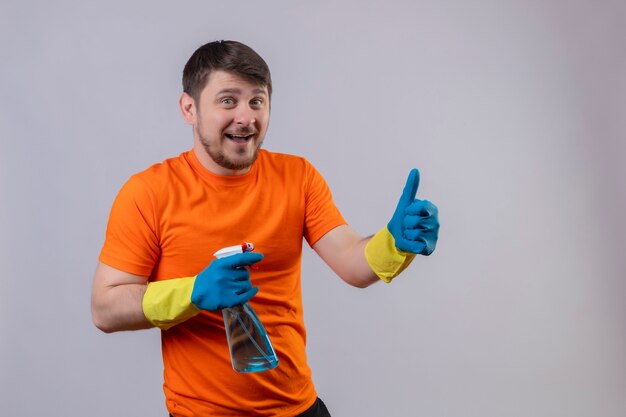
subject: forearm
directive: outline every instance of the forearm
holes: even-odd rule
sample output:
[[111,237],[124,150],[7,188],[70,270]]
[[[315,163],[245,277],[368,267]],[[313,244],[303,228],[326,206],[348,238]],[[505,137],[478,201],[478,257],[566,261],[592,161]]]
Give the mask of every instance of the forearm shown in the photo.
[[371,237],[364,238],[355,233],[352,229],[347,226],[339,226],[322,237],[313,247],[318,254],[331,268],[335,273],[347,283],[355,287],[364,288],[380,280],[367,263],[364,252],[365,246]]
[[100,296],[92,301],[92,315],[94,324],[101,330],[107,333],[119,331],[145,329],[155,327],[147,321],[142,309],[142,300],[146,290],[146,284],[125,284],[109,288]]
[[145,278],[128,274],[126,281],[120,282],[118,278],[120,272],[101,263],[97,268],[93,286],[91,303],[92,311],[92,319],[95,325],[101,330],[108,333],[119,331],[144,329],[153,327],[146,318],[142,309],[142,302],[146,289]]
[[369,286],[372,284],[380,281],[379,277],[373,272],[366,259],[364,253],[364,249],[371,237],[363,238],[356,242],[349,252],[345,256],[348,262],[337,269],[341,269],[340,272],[335,271],[344,281],[353,286],[360,288],[364,288]]

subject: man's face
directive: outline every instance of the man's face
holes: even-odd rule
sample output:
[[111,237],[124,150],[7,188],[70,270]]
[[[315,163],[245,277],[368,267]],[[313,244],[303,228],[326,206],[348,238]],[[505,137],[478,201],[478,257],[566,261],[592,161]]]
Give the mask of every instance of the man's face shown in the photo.
[[266,87],[255,84],[238,76],[222,71],[215,71],[210,74],[208,82],[195,105],[195,117],[187,122],[193,125],[196,152],[205,155],[198,155],[199,159],[213,172],[223,175],[236,175],[246,173],[255,161],[269,124],[270,100]]

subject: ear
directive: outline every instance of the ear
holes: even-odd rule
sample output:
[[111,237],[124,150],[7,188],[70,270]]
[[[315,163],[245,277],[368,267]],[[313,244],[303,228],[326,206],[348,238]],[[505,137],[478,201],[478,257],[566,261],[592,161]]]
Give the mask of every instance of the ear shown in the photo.
[[181,113],[187,124],[194,125],[196,122],[197,113],[197,109],[195,101],[187,92],[183,92],[179,100],[179,105]]

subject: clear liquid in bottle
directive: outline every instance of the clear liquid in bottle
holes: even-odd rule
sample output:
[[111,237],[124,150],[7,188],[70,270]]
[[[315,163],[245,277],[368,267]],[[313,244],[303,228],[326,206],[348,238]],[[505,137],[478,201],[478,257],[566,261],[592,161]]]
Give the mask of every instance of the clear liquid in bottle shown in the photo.
[[233,369],[239,372],[259,372],[269,370],[275,368],[278,364],[278,359],[270,340],[262,324],[251,306],[247,303],[242,305],[223,309],[222,311],[232,363]]

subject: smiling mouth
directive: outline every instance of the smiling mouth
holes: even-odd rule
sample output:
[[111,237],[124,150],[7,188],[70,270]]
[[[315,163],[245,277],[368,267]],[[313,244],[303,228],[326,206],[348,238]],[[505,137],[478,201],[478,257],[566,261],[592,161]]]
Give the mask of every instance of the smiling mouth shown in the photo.
[[255,136],[253,135],[255,134],[240,135],[234,134],[230,134],[226,133],[225,136],[229,139],[237,143],[246,143]]

